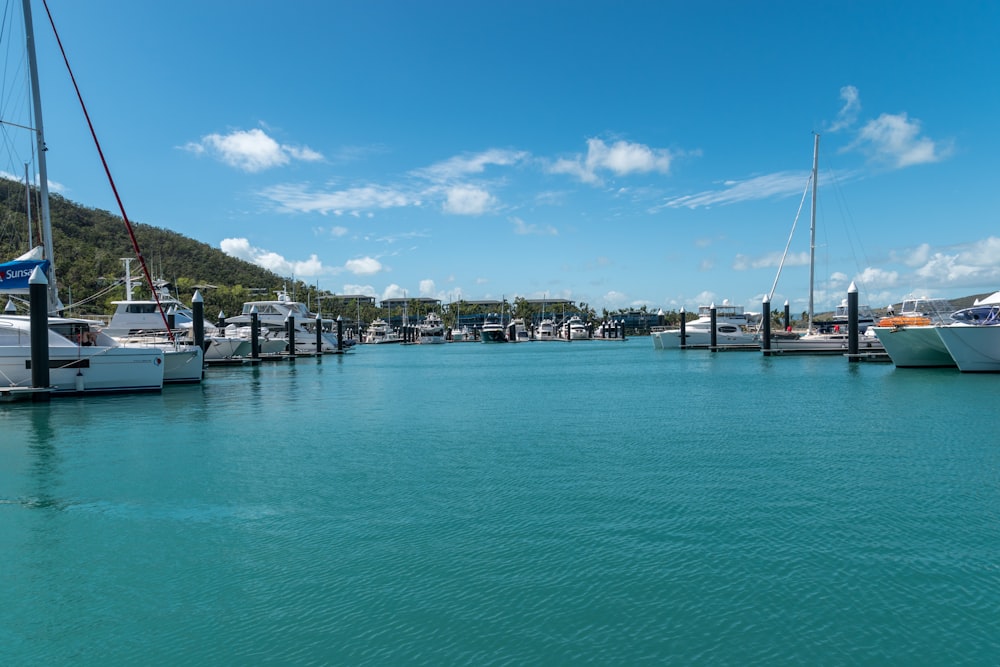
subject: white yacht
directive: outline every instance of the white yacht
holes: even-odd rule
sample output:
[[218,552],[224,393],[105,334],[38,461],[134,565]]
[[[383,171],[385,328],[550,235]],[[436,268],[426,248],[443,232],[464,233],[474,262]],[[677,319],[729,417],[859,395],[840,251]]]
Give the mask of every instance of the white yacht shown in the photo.
[[496,315],[489,315],[486,319],[480,331],[480,341],[483,343],[502,343],[507,342],[505,329]]
[[908,297],[903,299],[899,313],[891,312],[881,319],[878,324],[872,328],[895,366],[901,368],[924,367],[955,367],[955,362],[937,333],[936,328],[954,321],[951,316],[955,309],[946,298]]
[[401,337],[389,327],[385,320],[378,318],[371,322],[367,328],[363,337],[362,342],[366,344],[377,344],[398,343],[402,342]]
[[529,342],[531,339],[528,331],[522,318],[515,318],[508,326],[507,336],[508,338],[508,342]]
[[[708,348],[711,344],[711,312],[715,307],[716,317],[716,347],[734,346],[743,347],[757,344],[759,339],[757,329],[760,319],[760,314],[745,311],[743,305],[734,305],[725,299],[720,307],[713,304],[699,307],[697,319],[685,323],[685,333],[684,348]],[[655,349],[679,348],[681,344],[681,331],[679,327],[650,332]]]
[[337,351],[336,321],[331,319],[319,319],[321,350],[316,350],[316,337],[317,315],[309,311],[304,303],[292,300],[289,294],[284,290],[280,290],[276,292],[277,299],[245,302],[240,315],[226,318],[225,322],[239,327],[248,326],[251,321],[251,311],[256,308],[260,327],[265,327],[272,333],[274,338],[288,342],[287,329],[287,322],[290,317],[294,318],[295,344],[295,354],[333,353]]
[[416,342],[422,344],[440,344],[445,342],[445,330],[444,323],[440,316],[435,312],[428,313],[423,322],[418,325],[418,336]]
[[466,342],[472,340],[472,334],[469,330],[468,327],[463,325],[462,327],[450,330],[450,338],[451,342]]
[[556,326],[553,319],[543,318],[540,322],[535,332],[535,340],[542,341],[548,341],[557,340]]
[[586,325],[578,315],[573,315],[562,325],[560,334],[562,339],[569,340],[585,340],[589,339],[589,332]]
[[1000,291],[988,297],[977,301],[974,306],[957,311],[951,315],[953,323],[935,328],[936,332],[961,372],[1000,372]]
[[[202,359],[221,359],[249,355],[250,343],[234,335],[219,334],[216,326],[205,320],[205,350],[195,350],[193,332],[193,311],[169,293],[167,283],[161,281],[156,286],[159,303],[153,299],[137,300],[133,298],[134,285],[131,278],[129,267],[130,259],[125,259],[126,269],[126,300],[112,302],[116,309],[102,331],[125,345],[161,346],[167,355],[166,382],[198,382],[202,374],[194,368],[200,367]],[[163,313],[173,312],[174,328],[169,334]]]

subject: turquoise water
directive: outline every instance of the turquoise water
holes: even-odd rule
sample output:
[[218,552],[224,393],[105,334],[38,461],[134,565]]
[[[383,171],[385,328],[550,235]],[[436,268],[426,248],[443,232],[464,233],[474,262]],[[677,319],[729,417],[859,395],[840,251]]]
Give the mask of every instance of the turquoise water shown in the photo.
[[897,370],[887,364],[849,364],[841,358],[762,358],[758,353],[654,351],[647,338],[621,343],[536,343],[521,345],[365,346],[349,356],[251,368],[212,368],[203,386],[166,388],[161,395],[54,400],[50,405],[0,405],[0,663],[5,665],[110,664],[472,664],[997,664],[1000,660],[1000,442],[994,420],[1000,378],[939,370]]

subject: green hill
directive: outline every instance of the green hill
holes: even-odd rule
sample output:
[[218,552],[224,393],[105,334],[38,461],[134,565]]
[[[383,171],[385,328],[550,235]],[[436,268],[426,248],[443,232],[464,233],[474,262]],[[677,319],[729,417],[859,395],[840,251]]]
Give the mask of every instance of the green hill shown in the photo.
[[[53,242],[61,300],[69,306],[74,303],[82,304],[70,312],[74,315],[111,313],[110,301],[124,298],[124,266],[121,258],[136,257],[123,219],[106,211],[83,207],[57,195],[50,195]],[[205,302],[205,312],[211,320],[220,310],[229,315],[238,314],[244,301],[269,297],[250,292],[250,288],[257,288],[269,295],[284,285],[295,291],[297,299],[305,301],[315,294],[315,288],[300,282],[294,284],[270,271],[227,255],[218,249],[168,230],[133,222],[133,228],[140,248],[153,277],[167,279],[173,286],[173,293],[188,304],[196,288],[200,289]],[[0,261],[6,261],[26,252],[30,246],[39,244],[37,227],[34,232],[35,243],[28,243],[24,184],[0,177]],[[132,262],[133,279],[143,285],[136,293],[137,298],[149,295],[138,262]],[[38,220],[38,204],[32,201],[32,218]]]

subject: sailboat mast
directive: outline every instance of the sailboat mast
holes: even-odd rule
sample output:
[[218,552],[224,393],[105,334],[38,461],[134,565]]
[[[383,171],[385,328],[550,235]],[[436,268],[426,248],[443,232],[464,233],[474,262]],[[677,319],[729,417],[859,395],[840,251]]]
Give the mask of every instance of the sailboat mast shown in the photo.
[[810,265],[809,288],[808,315],[808,326],[807,331],[812,334],[814,313],[814,284],[815,262],[815,240],[818,163],[818,151],[820,135],[817,132],[814,136],[814,151],[812,171],[812,188],[810,234]]
[[59,303],[53,252],[46,159],[46,148],[43,129],[42,110],[34,36],[30,0],[22,0],[26,39],[26,48],[28,60],[36,139],[37,143],[40,198],[40,212],[44,255],[49,260],[48,279],[49,312],[57,311]]

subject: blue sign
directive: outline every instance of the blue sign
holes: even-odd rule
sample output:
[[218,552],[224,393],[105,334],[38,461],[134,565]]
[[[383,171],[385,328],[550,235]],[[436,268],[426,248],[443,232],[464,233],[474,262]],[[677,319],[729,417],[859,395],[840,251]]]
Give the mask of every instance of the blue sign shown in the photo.
[[0,263],[0,292],[29,292],[29,279],[35,268],[40,266],[43,272],[48,272],[49,260],[24,260]]

